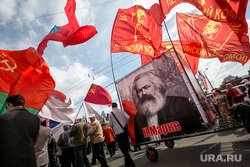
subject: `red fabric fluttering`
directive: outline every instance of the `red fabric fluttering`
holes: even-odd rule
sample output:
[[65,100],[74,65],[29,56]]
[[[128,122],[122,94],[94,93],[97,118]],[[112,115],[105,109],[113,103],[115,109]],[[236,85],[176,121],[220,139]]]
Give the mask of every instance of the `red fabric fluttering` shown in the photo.
[[160,4],[153,4],[150,9],[146,9],[139,5],[134,6],[128,9],[119,9],[116,17],[113,27],[111,39],[111,53],[120,52],[130,52],[136,54],[141,54],[153,57],[157,57],[160,56],[159,50],[162,40],[162,27],[161,23],[164,21],[165,17],[159,5]]
[[97,32],[95,27],[90,25],[88,25],[80,27],[80,26],[77,19],[75,14],[76,4],[75,0],[68,0],[66,5],[64,9],[68,19],[69,23],[61,27],[56,31],[45,36],[39,45],[37,49],[37,52],[41,55],[43,55],[44,51],[44,50],[47,46],[48,41],[53,40],[51,41],[55,41],[62,42],[64,47],[66,47],[69,45],[75,45],[83,43],[87,41],[94,36]]
[[135,134],[134,129],[134,119],[135,115],[137,112],[136,106],[135,106],[134,102],[130,101],[128,101],[122,100],[122,102],[123,108],[128,115],[129,115],[130,119],[128,125],[129,137],[130,135],[131,143],[132,145],[136,144]]
[[250,44],[247,42],[240,42],[237,36],[231,29],[228,23],[216,22],[204,16],[199,15],[185,14],[177,13],[177,24],[179,36],[182,46],[183,52],[188,54],[194,56],[202,58],[218,58],[222,62],[232,61],[241,63],[243,65],[249,60],[250,50]]
[[[175,55],[175,53],[173,47],[174,44],[174,46],[176,51],[179,55],[187,64],[192,70],[194,74],[196,74],[198,69],[199,59],[199,57],[195,57],[188,54],[183,53],[182,47],[180,41],[178,40],[176,41],[172,41],[172,43],[170,41],[162,42],[160,49],[160,52],[161,54],[165,52],[170,49],[171,49],[171,54],[174,55]],[[141,55],[141,60],[142,66],[153,60],[153,58],[145,55]],[[173,56],[175,60],[180,71],[181,73],[182,71],[182,67],[181,67],[179,62],[176,56]],[[173,43],[173,45],[172,44]]]
[[50,96],[55,87],[55,83],[50,73],[49,68],[47,64],[43,58],[38,54],[34,48],[30,47],[29,49],[18,51],[12,51],[0,50],[1,67],[0,74],[0,91],[2,92],[9,93],[9,95],[18,94],[22,95],[25,99],[25,106],[39,110],[41,109],[47,100]]
[[84,101],[95,104],[106,105],[111,106],[112,100],[110,95],[106,89],[98,85],[92,84],[84,100]]
[[188,3],[194,6],[202,12],[206,17],[215,21],[222,22],[228,22],[230,27],[236,34],[241,41],[242,42],[248,42],[249,38],[246,34],[248,33],[248,27],[245,16],[248,0],[236,0],[232,1],[220,0],[180,0],[176,1],[166,0],[159,0],[163,12],[166,16],[176,5],[183,3]]

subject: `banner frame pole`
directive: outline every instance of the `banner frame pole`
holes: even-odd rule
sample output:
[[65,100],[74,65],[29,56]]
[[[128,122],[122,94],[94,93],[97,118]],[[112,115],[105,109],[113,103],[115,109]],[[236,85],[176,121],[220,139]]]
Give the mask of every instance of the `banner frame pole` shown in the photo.
[[[192,87],[192,88],[195,93],[197,98],[198,98],[197,94],[194,89],[192,84],[191,83],[190,78],[189,78],[185,69],[181,61],[177,52],[176,51],[171,38],[165,21],[164,19],[164,25],[169,38],[172,45],[177,58],[182,68],[184,73],[185,73],[185,75],[187,78],[189,82]],[[209,119],[210,121],[210,118],[205,117],[207,122],[213,127],[214,126],[210,123],[211,122],[207,120]],[[203,91],[201,92],[205,95]],[[204,113],[205,115],[205,110]]]
[[123,109],[123,106],[122,105],[120,96],[118,92],[117,84],[116,83],[114,71],[112,57],[112,53],[110,53],[111,62],[111,66],[113,78],[116,91],[118,99],[121,109]]
[[80,111],[83,105],[83,101],[75,117],[75,120],[79,114]]

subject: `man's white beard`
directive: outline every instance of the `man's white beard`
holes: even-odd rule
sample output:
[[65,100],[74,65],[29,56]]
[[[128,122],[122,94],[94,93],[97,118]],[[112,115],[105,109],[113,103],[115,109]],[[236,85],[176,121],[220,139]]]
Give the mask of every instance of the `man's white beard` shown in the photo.
[[150,117],[156,114],[157,114],[157,112],[163,108],[166,102],[166,97],[159,92],[157,90],[154,95],[150,95],[152,96],[156,99],[154,101],[153,99],[147,100],[143,103],[142,104],[139,100],[139,103],[137,105],[138,109],[140,112],[142,114],[149,117],[150,115]]

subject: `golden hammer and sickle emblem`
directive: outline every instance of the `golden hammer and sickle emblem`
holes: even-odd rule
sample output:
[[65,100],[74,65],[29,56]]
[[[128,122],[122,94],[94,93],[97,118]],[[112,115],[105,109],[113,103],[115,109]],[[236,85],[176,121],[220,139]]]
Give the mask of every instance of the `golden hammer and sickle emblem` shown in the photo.
[[18,68],[17,67],[17,66],[14,60],[12,59],[11,59],[14,65],[12,68],[11,65],[9,63],[10,60],[9,59],[5,59],[7,57],[3,52],[0,56],[0,57],[4,59],[2,61],[1,59],[0,63],[5,64],[5,66],[8,68],[0,67],[0,69],[2,69],[6,71],[14,72],[14,69]]
[[127,21],[127,15],[126,17],[125,13],[122,13],[121,17],[118,19],[122,21]]
[[95,94],[96,88],[95,86],[93,89],[90,89],[89,93],[91,93]]

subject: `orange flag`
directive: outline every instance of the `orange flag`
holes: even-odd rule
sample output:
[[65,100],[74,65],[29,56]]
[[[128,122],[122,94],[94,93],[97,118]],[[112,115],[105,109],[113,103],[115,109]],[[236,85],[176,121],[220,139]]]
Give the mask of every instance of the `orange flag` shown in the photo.
[[176,1],[168,0],[159,0],[160,4],[165,15],[169,13],[174,7],[181,3],[188,3],[194,6],[202,12],[206,17],[215,21],[222,22],[230,22],[230,26],[232,30],[233,31],[237,34],[238,38],[243,42],[248,42],[248,36],[246,35],[248,31],[248,26],[245,17],[248,0],[233,0],[235,1],[229,0],[230,1],[222,0],[180,0]]
[[136,54],[142,54],[154,57],[161,56],[158,50],[161,44],[162,40],[162,26],[161,24],[165,18],[165,17],[160,8],[159,4],[154,4],[149,10],[142,7],[138,5],[132,7],[128,9],[119,9],[114,23],[113,28],[111,39],[111,53],[118,52],[130,52]]
[[106,89],[98,85],[92,84],[84,100],[84,101],[95,104],[106,105],[111,106],[112,100],[110,95]]
[[218,57],[221,62],[232,61],[241,63],[243,65],[249,60],[250,50],[250,43],[241,43],[235,33],[231,29],[228,23],[216,22],[205,17],[200,15],[196,15],[186,14],[177,13],[177,23],[178,31],[180,39],[183,49],[184,53],[194,56],[202,58],[214,58]]

